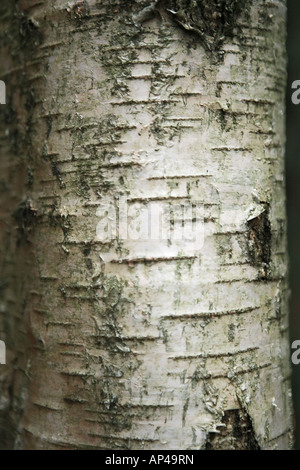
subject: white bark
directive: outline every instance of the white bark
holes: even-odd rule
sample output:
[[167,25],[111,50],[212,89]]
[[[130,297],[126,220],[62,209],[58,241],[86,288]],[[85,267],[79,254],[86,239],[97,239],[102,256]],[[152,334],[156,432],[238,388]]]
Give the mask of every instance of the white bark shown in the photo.
[[[233,33],[218,42],[201,24],[192,25],[189,18],[159,2],[157,12],[143,10],[147,2],[106,1],[73,2],[48,0],[23,4],[35,34],[32,55],[17,68],[12,59],[0,77],[17,85],[20,71],[25,71],[27,89],[32,86],[34,105],[26,111],[31,120],[28,134],[23,101],[15,87],[12,102],[22,134],[31,138],[20,142],[28,149],[21,165],[33,173],[33,182],[14,196],[2,195],[2,219],[12,226],[10,215],[13,211],[20,229],[11,236],[11,247],[1,243],[3,271],[10,282],[3,297],[4,333],[8,336],[10,364],[4,373],[1,368],[4,427],[9,425],[14,441],[18,448],[182,449],[237,448],[288,449],[292,444],[288,338],[287,281],[284,174],[285,1],[280,0],[247,2],[234,20]],[[162,209],[177,203],[195,203],[203,212],[204,239],[192,244],[128,240],[103,243],[102,209],[117,205],[116,195],[127,199],[130,210],[149,207],[153,203]],[[13,122],[1,127],[6,152],[0,166],[9,187],[16,187],[15,166],[19,156],[7,137],[6,127],[12,137]],[[212,28],[217,28],[219,17],[211,10]],[[27,340],[16,329],[19,322]],[[180,209],[175,208],[175,226]],[[15,252],[16,239],[22,237]]]

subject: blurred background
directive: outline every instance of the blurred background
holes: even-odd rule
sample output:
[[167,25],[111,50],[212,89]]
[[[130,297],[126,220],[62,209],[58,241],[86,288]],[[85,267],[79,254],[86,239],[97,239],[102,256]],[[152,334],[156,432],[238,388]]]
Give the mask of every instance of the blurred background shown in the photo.
[[[300,201],[300,105],[293,105],[291,99],[292,91],[291,86],[294,80],[300,80],[300,0],[288,0],[288,37],[287,41],[288,59],[287,106],[287,121],[286,125],[287,129],[286,164],[287,190],[288,233],[290,268],[290,285],[292,293],[290,303],[290,336],[291,342],[295,340],[300,340],[300,228],[300,211],[298,205]],[[293,392],[294,406],[296,418],[296,449],[300,451],[300,364],[293,367]]]

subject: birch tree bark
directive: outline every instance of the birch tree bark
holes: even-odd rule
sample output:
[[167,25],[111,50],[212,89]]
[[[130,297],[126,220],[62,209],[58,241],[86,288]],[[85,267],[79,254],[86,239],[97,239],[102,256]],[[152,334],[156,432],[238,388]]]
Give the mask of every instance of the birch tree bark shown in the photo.
[[[292,445],[291,402],[288,333],[288,303],[284,171],[284,100],[286,75],[285,32],[285,0],[222,0],[96,1],[37,0],[1,1],[1,46],[0,77],[7,86],[6,105],[1,105],[0,248],[1,276],[0,335],[7,348],[7,366],[0,366],[0,435],[2,448],[31,449],[289,449]],[[139,221],[150,208],[171,214],[172,231],[186,223],[190,231],[195,219],[183,217],[180,210],[188,205],[192,212],[199,205],[201,240],[178,242],[170,237],[139,237]],[[127,202],[127,236],[120,236],[120,200]],[[115,237],[113,229],[115,217],[119,218]]]

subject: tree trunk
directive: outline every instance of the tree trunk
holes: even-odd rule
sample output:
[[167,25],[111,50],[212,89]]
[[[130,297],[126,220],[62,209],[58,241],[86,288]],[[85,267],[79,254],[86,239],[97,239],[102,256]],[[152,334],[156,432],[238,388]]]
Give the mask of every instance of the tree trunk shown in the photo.
[[284,170],[284,106],[286,71],[285,46],[285,1],[189,0],[129,1],[1,0],[1,78],[6,84],[6,105],[1,105],[0,246],[1,278],[0,339],[6,341],[7,365],[0,366],[0,435],[2,448],[41,449],[289,449],[292,444],[290,374],[288,335],[288,302]]

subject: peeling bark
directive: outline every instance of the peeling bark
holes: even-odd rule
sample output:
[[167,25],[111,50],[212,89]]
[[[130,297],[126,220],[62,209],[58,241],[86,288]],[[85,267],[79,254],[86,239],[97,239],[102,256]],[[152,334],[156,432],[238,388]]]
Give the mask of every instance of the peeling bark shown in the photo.
[[[7,366],[0,368],[0,448],[43,449],[289,449],[293,443],[288,336],[288,299],[284,170],[285,21],[286,1],[140,1],[2,0],[0,8],[0,77],[7,85],[7,104],[1,107],[0,216],[0,256],[1,270],[0,336],[7,344]],[[182,203],[202,203],[205,245],[188,244],[180,248],[173,242],[99,237],[106,232],[101,213],[112,214],[124,196],[132,213],[148,209],[151,203],[171,212],[173,228],[180,223]]]

